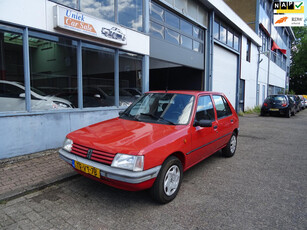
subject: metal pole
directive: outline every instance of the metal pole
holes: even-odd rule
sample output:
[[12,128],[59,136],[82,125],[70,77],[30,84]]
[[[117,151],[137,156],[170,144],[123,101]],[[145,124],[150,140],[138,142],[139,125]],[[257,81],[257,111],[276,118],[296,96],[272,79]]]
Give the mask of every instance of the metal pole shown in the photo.
[[115,50],[114,63],[114,88],[115,102],[115,106],[119,107],[119,50],[117,49]]
[[29,42],[28,33],[28,27],[26,27],[23,32],[23,51],[24,69],[24,74],[25,96],[25,100],[26,104],[25,105],[26,111],[31,112],[31,99],[30,80],[30,72],[29,53],[29,49],[28,40]]
[[82,41],[80,40],[78,41],[77,52],[77,78],[78,96],[78,108],[83,109],[83,88],[82,69]]

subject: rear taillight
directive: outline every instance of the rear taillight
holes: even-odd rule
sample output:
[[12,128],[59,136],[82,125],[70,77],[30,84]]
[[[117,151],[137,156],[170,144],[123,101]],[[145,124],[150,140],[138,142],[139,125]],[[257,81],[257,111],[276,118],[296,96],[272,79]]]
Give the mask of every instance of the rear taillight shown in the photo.
[[269,105],[266,103],[262,104],[266,107]]
[[286,107],[287,105],[288,104],[284,103],[283,102],[282,107]]

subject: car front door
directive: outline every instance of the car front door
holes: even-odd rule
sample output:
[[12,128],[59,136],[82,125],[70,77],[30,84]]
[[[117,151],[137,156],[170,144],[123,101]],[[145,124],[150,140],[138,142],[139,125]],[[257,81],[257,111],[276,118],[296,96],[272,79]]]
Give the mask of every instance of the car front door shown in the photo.
[[194,124],[198,121],[203,120],[212,122],[212,127],[205,127],[195,126],[191,127],[191,150],[188,154],[187,159],[187,165],[190,166],[195,164],[213,153],[216,148],[215,143],[216,138],[217,140],[217,124],[213,105],[212,100],[210,95],[203,95],[198,98],[197,106],[194,118]]

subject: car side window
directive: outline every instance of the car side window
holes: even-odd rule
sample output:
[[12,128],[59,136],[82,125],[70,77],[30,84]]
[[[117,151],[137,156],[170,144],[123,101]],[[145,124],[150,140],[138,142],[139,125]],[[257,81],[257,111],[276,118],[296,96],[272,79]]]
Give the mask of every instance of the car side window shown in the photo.
[[196,115],[195,118],[197,121],[204,120],[209,120],[214,121],[215,119],[214,109],[213,106],[211,98],[209,95],[205,95],[207,96],[200,96],[198,100],[197,109]]
[[217,118],[219,119],[224,117],[229,116],[232,114],[230,107],[227,102],[226,100],[223,96],[217,95],[213,95],[213,99],[215,104],[217,114]]
[[9,84],[0,84],[0,93],[2,97],[15,98],[19,98],[19,95],[22,93],[24,93],[24,90],[19,88],[19,87],[14,86]]

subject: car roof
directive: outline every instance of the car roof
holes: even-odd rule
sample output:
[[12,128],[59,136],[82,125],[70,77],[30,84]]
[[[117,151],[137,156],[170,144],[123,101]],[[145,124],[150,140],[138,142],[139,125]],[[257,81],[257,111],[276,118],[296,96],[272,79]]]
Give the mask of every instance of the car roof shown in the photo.
[[203,91],[187,90],[162,90],[164,91],[160,90],[156,90],[158,91],[150,91],[146,93],[168,93],[181,94],[185,94],[197,96],[203,94],[211,94],[220,95],[224,95],[223,93],[208,91]]

